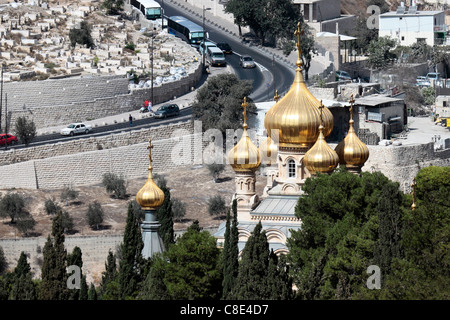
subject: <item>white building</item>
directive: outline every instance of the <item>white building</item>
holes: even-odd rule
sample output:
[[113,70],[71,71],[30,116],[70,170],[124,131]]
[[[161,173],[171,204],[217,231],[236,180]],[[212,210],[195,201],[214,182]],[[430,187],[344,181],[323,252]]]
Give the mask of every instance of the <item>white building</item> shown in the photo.
[[341,15],[341,0],[293,0],[292,2],[303,15],[305,20],[312,29],[316,32],[329,32],[336,33],[336,26],[338,25],[339,32],[351,31],[355,27],[356,17],[352,15]]
[[430,46],[446,44],[447,42],[448,27],[445,23],[445,11],[417,11],[415,6],[406,7],[404,6],[399,6],[396,12],[389,12],[379,15],[379,36],[384,37],[388,36],[398,41],[400,45],[409,46],[421,40],[425,41]]

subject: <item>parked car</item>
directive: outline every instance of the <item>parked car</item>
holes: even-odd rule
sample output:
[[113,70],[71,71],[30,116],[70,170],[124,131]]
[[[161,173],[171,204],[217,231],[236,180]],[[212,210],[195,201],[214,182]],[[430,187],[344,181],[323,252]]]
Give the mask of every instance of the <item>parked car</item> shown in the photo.
[[179,114],[179,109],[178,105],[174,104],[166,104],[162,106],[158,108],[159,109],[154,112],[154,117],[157,118],[166,118],[170,116],[180,115]]
[[198,49],[199,51],[202,55],[207,53],[208,48],[213,47],[217,47],[215,43],[208,41],[203,42],[203,40],[200,44]]
[[252,57],[251,57],[247,55],[244,55],[240,57],[240,61],[239,63],[242,68],[252,68],[256,67],[256,64]]
[[218,43],[217,42],[217,47],[223,51],[223,52],[227,54],[231,54],[233,52],[231,47],[228,43],[222,42]]
[[207,53],[206,60],[210,66],[226,66],[226,62],[224,54],[222,50],[216,47],[209,47]]
[[345,71],[339,70],[337,71],[336,72],[336,81],[343,81],[352,80],[351,76]]
[[18,143],[18,138],[15,136],[8,134],[0,134],[0,145],[5,145],[5,141],[7,145],[14,145]]
[[90,132],[92,132],[92,127],[89,125],[82,123],[72,123],[67,127],[62,129],[61,131],[61,135],[68,135],[72,136],[76,134],[80,134],[84,133],[87,134]]
[[416,79],[416,86],[421,87],[428,87],[432,84],[431,83],[427,78],[426,76],[418,76]]
[[440,73],[432,72],[430,73],[428,73],[426,77],[429,80],[435,80],[435,81],[440,79],[441,77],[440,78]]

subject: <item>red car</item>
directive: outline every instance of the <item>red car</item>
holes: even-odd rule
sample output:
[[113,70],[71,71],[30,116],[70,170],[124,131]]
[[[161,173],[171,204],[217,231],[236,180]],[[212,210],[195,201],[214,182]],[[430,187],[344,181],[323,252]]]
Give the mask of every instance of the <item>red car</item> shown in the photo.
[[[5,145],[5,140],[8,145],[12,144],[13,145],[18,143],[18,138],[15,136],[8,134],[0,134],[0,145]],[[6,135],[6,140],[5,138]]]

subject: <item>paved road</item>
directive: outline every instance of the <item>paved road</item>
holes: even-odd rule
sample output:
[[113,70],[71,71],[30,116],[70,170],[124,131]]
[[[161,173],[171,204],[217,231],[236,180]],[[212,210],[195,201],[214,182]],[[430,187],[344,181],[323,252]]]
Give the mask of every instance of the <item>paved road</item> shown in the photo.
[[[280,95],[288,90],[292,84],[295,73],[295,68],[279,60],[269,53],[263,51],[247,42],[244,43],[239,37],[236,37],[209,23],[205,22],[205,28],[209,34],[209,39],[214,42],[225,42],[229,43],[233,50],[233,54],[226,57],[228,63],[233,67],[234,71],[239,78],[253,81],[253,91],[250,97],[256,102],[260,102],[272,100],[274,95],[274,90],[277,89]],[[182,10],[182,9],[167,1],[164,8],[167,17],[178,15],[184,16],[199,25],[203,24],[202,18]],[[247,54],[253,57],[257,64],[257,68],[251,69],[244,69],[239,66],[239,55]],[[217,17],[216,21],[231,29],[230,23]]]

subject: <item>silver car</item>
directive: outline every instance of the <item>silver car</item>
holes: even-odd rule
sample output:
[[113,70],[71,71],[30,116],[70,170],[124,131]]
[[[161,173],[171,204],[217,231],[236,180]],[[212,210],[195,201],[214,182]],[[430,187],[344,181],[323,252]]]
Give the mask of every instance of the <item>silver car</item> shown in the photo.
[[242,68],[252,68],[256,67],[256,63],[255,62],[251,57],[247,55],[244,55],[240,57],[240,61],[239,63]]
[[92,131],[92,127],[89,125],[82,123],[72,123],[67,127],[62,129],[61,131],[61,135],[68,135],[72,136],[76,134],[86,133],[86,134]]

